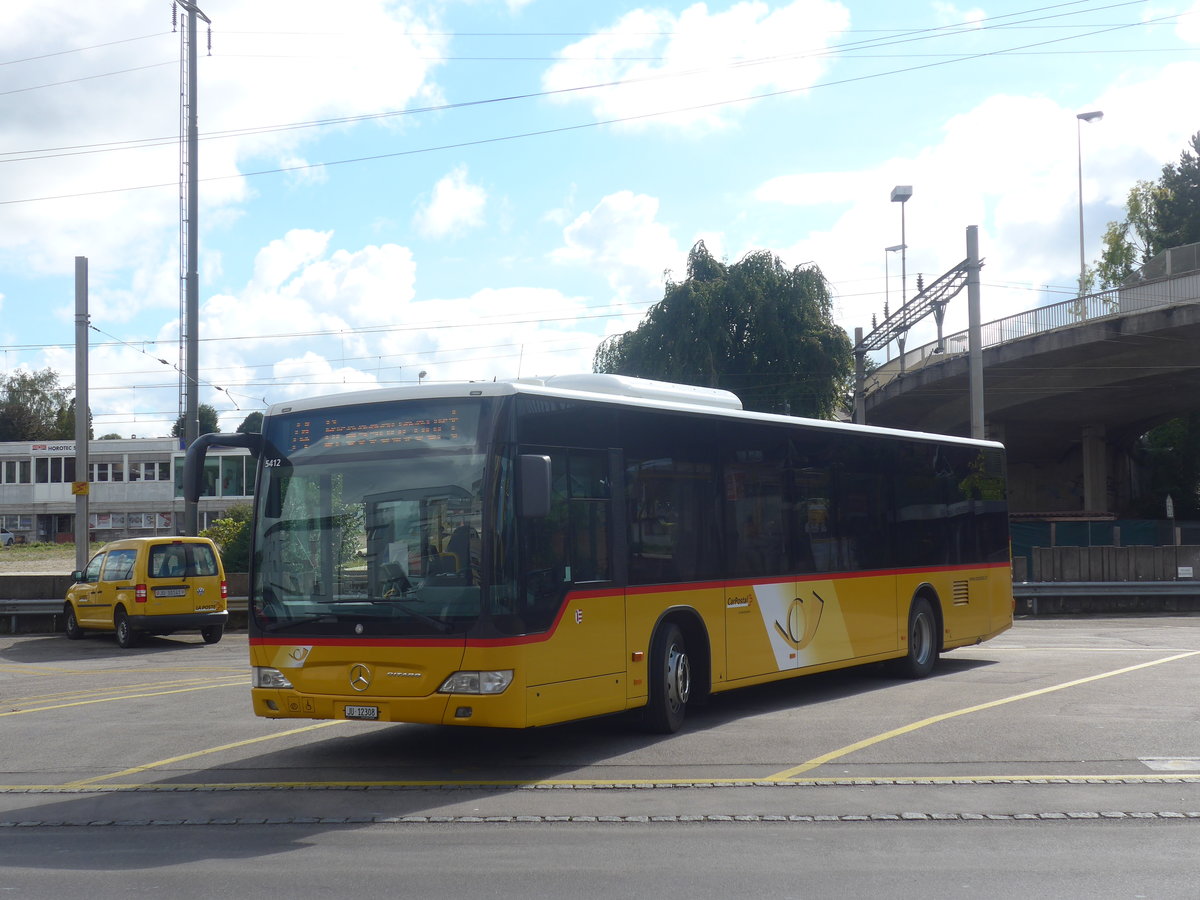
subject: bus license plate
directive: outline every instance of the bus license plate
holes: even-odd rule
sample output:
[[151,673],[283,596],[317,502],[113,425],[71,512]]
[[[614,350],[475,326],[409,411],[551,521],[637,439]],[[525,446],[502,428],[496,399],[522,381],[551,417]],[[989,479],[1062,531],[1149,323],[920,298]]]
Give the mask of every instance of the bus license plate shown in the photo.
[[344,711],[346,718],[376,720],[379,716],[379,708],[375,706],[351,706],[347,705]]

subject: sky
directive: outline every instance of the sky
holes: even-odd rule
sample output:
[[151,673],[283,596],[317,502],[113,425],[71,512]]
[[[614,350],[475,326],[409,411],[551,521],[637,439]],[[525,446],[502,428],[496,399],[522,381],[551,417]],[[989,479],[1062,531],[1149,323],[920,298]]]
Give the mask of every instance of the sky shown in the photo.
[[[630,330],[686,271],[687,252],[699,240],[727,263],[764,248],[791,266],[817,264],[831,284],[835,321],[851,334],[916,292],[918,272],[928,283],[965,259],[967,226],[979,228],[984,322],[1073,296],[1079,278],[1081,174],[1085,258],[1091,264],[1135,181],[1157,179],[1200,129],[1200,0],[970,4],[787,0],[676,2],[529,0],[200,0],[197,66],[200,402],[215,406],[226,432],[269,403],[374,387],[585,372],[604,337]],[[166,436],[180,411],[181,33],[165,0],[5,0],[0,6],[0,375],[51,367],[67,388],[75,382],[75,258],[88,259],[89,381],[94,434]],[[946,312],[946,333],[967,327],[965,292]],[[928,320],[909,334],[908,350],[934,337]],[[891,202],[896,185],[912,185],[911,200]],[[1104,118],[1080,124],[1077,114],[1095,109]]]

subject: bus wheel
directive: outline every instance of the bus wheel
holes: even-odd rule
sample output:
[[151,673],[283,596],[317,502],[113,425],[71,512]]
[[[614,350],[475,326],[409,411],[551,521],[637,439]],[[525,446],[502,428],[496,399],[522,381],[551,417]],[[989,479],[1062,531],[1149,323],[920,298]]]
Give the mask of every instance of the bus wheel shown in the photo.
[[669,623],[656,632],[652,645],[649,678],[649,699],[643,715],[643,726],[650,732],[664,734],[674,733],[682,726],[691,689],[691,668],[682,632],[675,624]]
[[893,673],[899,677],[914,679],[924,678],[930,674],[939,656],[939,646],[937,626],[937,620],[930,602],[926,597],[921,596],[914,599],[910,609],[908,625],[908,652],[906,656],[895,661],[892,668]]
[[137,641],[137,634],[131,625],[126,614],[123,609],[118,609],[115,615],[114,627],[116,634],[116,640],[119,646],[124,649],[130,648],[136,645]]
[[64,606],[65,627],[65,636],[71,640],[77,640],[82,639],[86,634],[79,624],[72,604],[69,602]]

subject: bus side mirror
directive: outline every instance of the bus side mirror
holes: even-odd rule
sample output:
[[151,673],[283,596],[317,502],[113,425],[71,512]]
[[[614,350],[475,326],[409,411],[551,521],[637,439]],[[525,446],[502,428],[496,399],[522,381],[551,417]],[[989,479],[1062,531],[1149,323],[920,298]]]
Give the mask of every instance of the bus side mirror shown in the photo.
[[518,457],[518,515],[527,518],[545,517],[550,512],[551,490],[551,460],[549,456],[543,455],[525,454]]
[[262,454],[263,440],[261,433],[244,433],[226,434],[210,433],[199,436],[186,451],[183,474],[183,494],[186,501],[196,503],[203,493],[204,463],[208,447],[214,445],[247,448],[257,460]]

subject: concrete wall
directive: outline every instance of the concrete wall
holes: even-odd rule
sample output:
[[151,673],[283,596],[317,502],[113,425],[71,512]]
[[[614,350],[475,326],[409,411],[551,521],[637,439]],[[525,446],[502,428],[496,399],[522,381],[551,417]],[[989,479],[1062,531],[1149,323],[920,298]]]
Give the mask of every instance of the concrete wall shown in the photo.
[[1028,575],[1024,580],[1035,582],[1112,582],[1173,581],[1180,580],[1179,568],[1192,567],[1192,579],[1200,580],[1200,546],[1188,546],[1075,547],[1033,548]]

